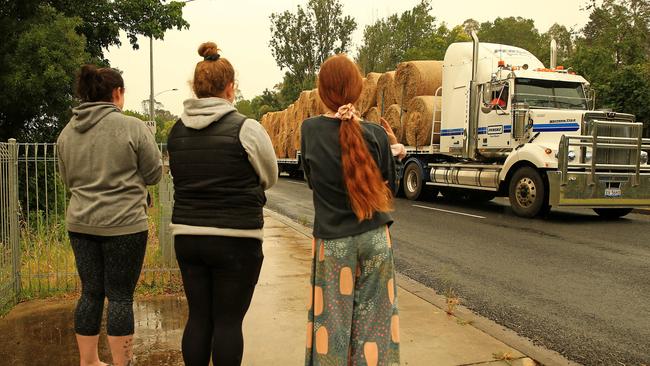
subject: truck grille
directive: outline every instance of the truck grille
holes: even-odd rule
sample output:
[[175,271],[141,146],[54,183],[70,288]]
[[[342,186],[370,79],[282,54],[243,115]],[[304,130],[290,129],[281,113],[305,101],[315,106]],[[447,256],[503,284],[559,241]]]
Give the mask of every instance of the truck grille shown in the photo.
[[[594,158],[597,164],[605,164],[628,165],[635,163],[636,158],[633,154],[633,150],[615,149],[602,148],[597,150],[596,155]],[[587,113],[585,116],[586,135],[592,135],[593,131],[592,121],[595,120],[617,122],[615,121],[626,122],[634,122],[634,116],[625,114],[619,114],[618,113]],[[636,128],[622,123],[621,126],[601,125],[597,126],[597,135],[603,137],[628,137],[626,138],[638,137]]]

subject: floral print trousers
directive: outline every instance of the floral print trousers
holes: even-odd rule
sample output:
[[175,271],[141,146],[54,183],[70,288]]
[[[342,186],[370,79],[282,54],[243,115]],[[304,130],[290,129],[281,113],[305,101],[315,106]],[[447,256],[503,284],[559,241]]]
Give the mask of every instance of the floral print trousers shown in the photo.
[[311,293],[308,313],[306,366],[390,366],[399,365],[399,321],[396,291],[393,251],[388,226],[381,227],[355,236],[330,240],[314,239],[312,251],[313,255],[311,281]]

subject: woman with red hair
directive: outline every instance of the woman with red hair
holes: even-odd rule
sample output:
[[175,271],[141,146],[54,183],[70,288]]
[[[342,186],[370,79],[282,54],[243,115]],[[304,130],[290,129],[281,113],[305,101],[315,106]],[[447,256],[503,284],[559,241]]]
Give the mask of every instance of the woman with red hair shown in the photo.
[[362,121],[357,116],[353,105],[362,93],[362,79],[358,67],[346,55],[337,55],[326,60],[321,67],[318,78],[318,92],[328,111],[323,115],[306,120],[302,125],[301,151],[303,159],[303,168],[313,195],[315,209],[312,274],[307,344],[306,365],[399,365],[399,327],[393,254],[388,227],[393,221],[389,213],[392,208],[392,192],[395,188],[395,163],[392,148],[398,153],[403,153],[403,146],[398,144],[390,128]]

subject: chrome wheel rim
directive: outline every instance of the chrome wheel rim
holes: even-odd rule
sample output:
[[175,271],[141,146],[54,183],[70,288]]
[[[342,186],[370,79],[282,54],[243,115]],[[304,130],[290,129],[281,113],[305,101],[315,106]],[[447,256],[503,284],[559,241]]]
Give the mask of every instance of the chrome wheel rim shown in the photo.
[[417,191],[418,186],[417,179],[417,175],[415,171],[411,171],[408,176],[406,180],[406,184],[408,191],[413,193]]
[[529,208],[535,203],[537,194],[536,186],[534,181],[531,178],[525,177],[520,179],[516,187],[515,194],[517,202],[521,207],[525,208]]

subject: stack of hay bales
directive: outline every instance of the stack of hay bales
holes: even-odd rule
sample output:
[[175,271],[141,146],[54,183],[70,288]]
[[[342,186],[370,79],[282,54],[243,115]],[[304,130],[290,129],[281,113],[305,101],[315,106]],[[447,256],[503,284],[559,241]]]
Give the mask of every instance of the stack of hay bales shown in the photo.
[[[431,142],[431,135],[434,105],[436,109],[436,121],[440,121],[441,107],[441,98],[433,96],[442,83],[442,61],[411,61],[401,63],[396,70],[384,73],[370,73],[363,79],[363,89],[359,100],[354,103],[362,117],[367,122],[379,123],[383,110],[383,116],[391,126],[399,142],[408,145],[419,147],[427,145]],[[303,120],[326,113],[327,109],[322,102],[317,89],[301,92],[299,98],[284,111],[266,113],[260,121],[269,134],[278,158],[295,158],[300,146],[300,131]],[[439,143],[439,134],[434,134],[433,144]],[[434,132],[440,132],[440,126],[438,122],[434,127]]]
[[394,82],[395,76],[395,71],[385,72],[378,80],[377,87],[377,99],[376,104],[378,108],[380,114],[385,113],[389,106],[397,103],[397,93]]
[[362,92],[357,103],[359,112],[362,116],[366,116],[370,109],[376,106],[377,96],[377,85],[378,81],[382,74],[378,73],[369,73],[364,79]]
[[440,134],[441,98],[433,96],[442,85],[442,75],[443,61],[410,61],[399,64],[395,74],[394,85],[396,90],[398,102],[401,108],[401,134],[397,138],[406,145],[420,147],[431,144],[431,139],[434,104],[436,111],[435,121],[438,121],[432,129],[439,134],[434,134],[433,143],[439,143]]
[[[408,145],[418,147],[431,144],[432,136],[432,124],[434,109],[436,110],[436,121],[440,121],[441,111],[441,97],[427,96],[418,96],[410,100],[408,108],[409,112],[406,114],[405,131],[405,140]],[[440,138],[440,134],[434,134],[433,139],[434,144],[439,143]],[[435,132],[440,132],[440,124],[437,122],[434,128]]]

